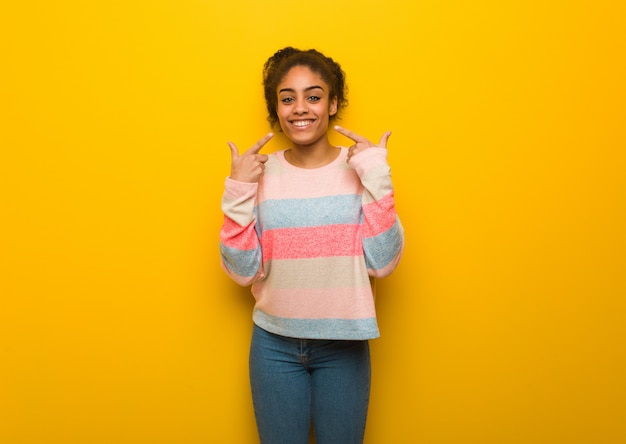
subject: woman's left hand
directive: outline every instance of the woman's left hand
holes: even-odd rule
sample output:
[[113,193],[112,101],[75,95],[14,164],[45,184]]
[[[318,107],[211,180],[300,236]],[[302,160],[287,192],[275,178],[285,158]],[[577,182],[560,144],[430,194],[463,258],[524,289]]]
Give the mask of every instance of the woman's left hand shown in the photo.
[[376,145],[366,138],[355,133],[351,131],[339,126],[335,126],[334,129],[341,134],[354,141],[356,143],[349,147],[348,151],[347,160],[349,162],[351,157],[369,148],[374,147],[387,148],[387,141],[390,135],[391,135],[391,131],[385,132],[380,139],[378,145]]

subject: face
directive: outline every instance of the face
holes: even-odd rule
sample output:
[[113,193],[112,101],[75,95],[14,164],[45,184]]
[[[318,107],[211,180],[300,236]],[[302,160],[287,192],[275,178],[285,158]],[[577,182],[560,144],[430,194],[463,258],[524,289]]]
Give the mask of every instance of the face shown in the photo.
[[286,74],[277,87],[278,102],[277,107],[277,113],[280,125],[285,135],[296,145],[309,146],[323,139],[326,135],[329,123],[329,118],[337,113],[337,98],[328,96],[330,92],[328,84],[318,74],[311,71],[307,66],[295,66]]

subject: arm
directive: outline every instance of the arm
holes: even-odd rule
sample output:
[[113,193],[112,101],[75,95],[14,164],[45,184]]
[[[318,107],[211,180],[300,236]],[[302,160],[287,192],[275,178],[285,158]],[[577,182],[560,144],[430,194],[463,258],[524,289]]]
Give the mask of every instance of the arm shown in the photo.
[[264,165],[269,156],[259,153],[260,149],[270,140],[274,134],[270,133],[241,155],[239,155],[237,147],[229,141],[232,160],[230,176],[226,179],[225,188],[222,200],[222,210],[224,214],[224,222],[220,232],[220,250],[222,267],[230,277],[242,286],[248,285],[264,277],[261,246],[256,228],[255,204],[258,187],[258,182],[263,174]]
[[263,277],[262,252],[256,228],[255,203],[258,184],[236,181],[227,177],[222,202],[222,210],[224,214],[224,221],[220,233],[220,250],[222,267],[233,280],[242,286],[246,286]]
[[364,187],[362,204],[363,212],[363,247],[368,273],[374,277],[384,277],[390,274],[396,267],[402,255],[404,244],[404,231],[395,209],[394,192],[387,157],[386,143],[390,133],[385,133],[381,139],[379,145],[374,145],[366,139],[338,126],[336,130],[357,142],[349,149],[348,163],[354,168]]

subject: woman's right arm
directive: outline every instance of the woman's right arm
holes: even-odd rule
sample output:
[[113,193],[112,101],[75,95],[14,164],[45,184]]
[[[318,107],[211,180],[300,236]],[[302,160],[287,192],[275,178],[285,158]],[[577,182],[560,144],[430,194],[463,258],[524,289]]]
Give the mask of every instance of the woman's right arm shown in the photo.
[[228,142],[231,152],[231,175],[226,179],[225,188],[222,200],[222,210],[224,214],[224,222],[220,232],[220,250],[222,267],[230,277],[242,286],[247,286],[264,277],[261,246],[256,228],[256,220],[255,207],[258,183],[263,174],[265,162],[269,159],[267,155],[259,153],[260,149],[274,136],[270,132],[249,149],[240,155],[234,143]]
[[220,233],[220,250],[222,267],[231,278],[240,285],[247,286],[264,277],[262,258],[262,252],[258,234],[256,230],[256,222],[255,205],[258,183],[239,182],[227,177],[222,202],[222,210],[224,214],[224,221]]

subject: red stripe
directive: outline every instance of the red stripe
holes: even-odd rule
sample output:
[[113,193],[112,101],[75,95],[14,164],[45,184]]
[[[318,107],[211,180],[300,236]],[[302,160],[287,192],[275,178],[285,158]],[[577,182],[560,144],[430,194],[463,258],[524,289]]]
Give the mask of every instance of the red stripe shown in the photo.
[[224,218],[224,223],[220,235],[220,240],[222,244],[228,247],[243,250],[251,250],[257,248],[258,244],[259,244],[257,235],[255,229],[254,221],[249,224],[244,228],[231,219],[226,216]]
[[373,237],[390,229],[396,221],[396,212],[393,210],[395,206],[393,193],[389,193],[388,195],[377,201],[363,205],[363,210],[365,222],[364,231],[364,237],[366,238]]
[[359,225],[329,225],[331,226],[276,229],[264,232],[262,241],[263,249],[263,260],[325,257],[336,256],[359,256],[363,255],[362,245]]

